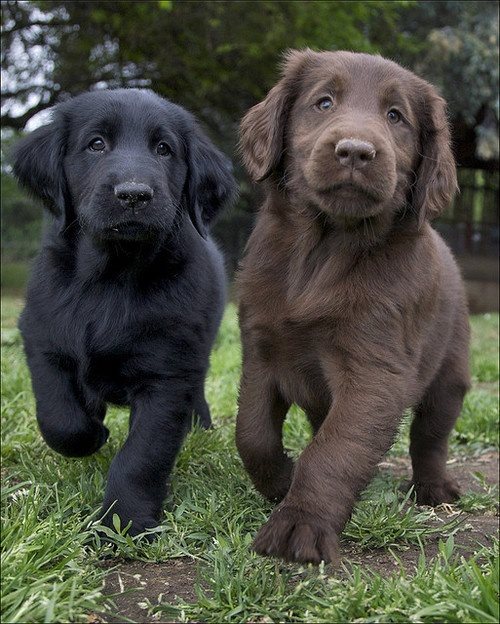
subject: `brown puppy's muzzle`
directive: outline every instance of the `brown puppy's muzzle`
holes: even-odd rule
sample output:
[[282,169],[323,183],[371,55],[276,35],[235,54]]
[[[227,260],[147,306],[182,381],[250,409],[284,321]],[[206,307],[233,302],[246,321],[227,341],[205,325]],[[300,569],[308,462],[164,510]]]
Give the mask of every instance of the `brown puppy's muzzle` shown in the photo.
[[335,155],[341,166],[353,169],[360,169],[364,167],[376,157],[376,151],[374,145],[370,142],[357,139],[342,139],[337,144],[335,148]]
[[354,125],[346,125],[324,131],[315,142],[304,165],[303,174],[320,207],[329,214],[352,218],[363,218],[382,212],[386,204],[393,198],[397,183],[396,160],[391,142],[366,119]]

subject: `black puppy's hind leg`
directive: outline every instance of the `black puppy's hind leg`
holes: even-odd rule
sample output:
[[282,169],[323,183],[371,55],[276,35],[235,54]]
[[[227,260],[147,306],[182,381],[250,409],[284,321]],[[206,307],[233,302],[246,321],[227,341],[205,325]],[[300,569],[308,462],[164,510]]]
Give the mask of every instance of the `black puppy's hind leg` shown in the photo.
[[102,424],[106,408],[104,403],[84,396],[83,392],[79,389],[76,378],[76,365],[68,358],[48,353],[34,353],[27,349],[27,359],[31,374],[33,390],[36,398],[36,414],[40,430],[47,444],[54,450],[63,455],[73,457],[87,456],[97,451],[107,440],[110,431]]
[[195,399],[194,408],[194,415],[199,421],[200,426],[205,429],[209,429],[212,427],[212,423],[209,406],[205,398],[203,386],[198,393]]

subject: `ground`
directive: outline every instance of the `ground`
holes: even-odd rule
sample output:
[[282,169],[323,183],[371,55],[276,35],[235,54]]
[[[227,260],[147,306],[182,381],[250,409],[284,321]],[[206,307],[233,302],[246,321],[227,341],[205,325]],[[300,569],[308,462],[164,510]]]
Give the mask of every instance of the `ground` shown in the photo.
[[[342,540],[343,561],[340,568],[299,566],[262,558],[250,551],[251,539],[272,508],[254,491],[234,448],[234,421],[240,364],[239,341],[234,307],[229,305],[213,355],[206,389],[216,427],[211,431],[194,430],[187,439],[176,466],[158,540],[150,545],[119,533],[114,535],[115,548],[101,543],[95,533],[107,467],[126,434],[127,413],[113,408],[109,415],[111,439],[96,456],[77,461],[60,457],[45,447],[36,428],[33,399],[16,324],[21,299],[5,297],[2,304],[2,480],[4,485],[2,497],[2,622],[172,622],[267,622],[290,621],[315,622],[357,621],[362,622],[498,622],[498,314],[472,317],[473,336],[472,365],[474,382],[451,442],[449,469],[459,481],[464,495],[457,504],[436,509],[418,507],[403,492],[402,484],[410,475],[407,451],[407,417],[402,426],[401,435],[358,504]],[[286,446],[297,456],[311,434],[300,411],[292,410],[285,427]]]
[[[113,615],[103,613],[98,616],[101,622],[165,622],[169,621],[148,612],[148,605],[173,602],[177,599],[191,603],[196,602],[197,563],[186,557],[164,563],[152,563],[120,560],[116,569],[105,578],[104,594],[112,597],[114,604]],[[366,566],[385,576],[392,574],[402,565],[407,572],[416,568],[422,549],[416,544],[399,552],[396,557],[388,548],[368,549],[359,548],[354,541],[345,540],[343,544],[344,563]],[[462,555],[471,556],[477,549],[478,544],[492,545],[499,524],[497,512],[491,509],[483,513],[469,514],[464,520],[464,530],[457,533],[454,541],[458,552]],[[480,493],[484,490],[474,476],[475,472],[480,472],[489,486],[498,486],[498,452],[485,452],[474,459],[458,461],[451,468],[463,491]],[[409,460],[402,458],[393,458],[381,465],[381,470],[404,477],[409,474]],[[439,533],[426,541],[423,549],[427,558],[436,556],[439,551]],[[459,512],[457,508],[438,510],[438,517],[445,523]]]

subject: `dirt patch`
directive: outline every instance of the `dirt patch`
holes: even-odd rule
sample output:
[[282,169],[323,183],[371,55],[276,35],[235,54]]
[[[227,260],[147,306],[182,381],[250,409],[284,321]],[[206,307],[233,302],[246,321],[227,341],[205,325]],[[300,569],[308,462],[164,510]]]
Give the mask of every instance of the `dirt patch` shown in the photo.
[[[448,461],[448,469],[451,476],[458,480],[463,495],[470,491],[481,492],[481,487],[477,479],[474,478],[474,473],[479,472],[484,476],[486,483],[493,485],[498,485],[499,481],[499,453],[496,451],[489,451],[473,458],[453,458]],[[411,463],[409,457],[391,457],[379,464],[380,471],[387,471],[398,477],[405,477],[409,478],[411,474]]]
[[[389,549],[361,550],[357,545],[350,542],[342,542],[342,549],[343,561],[349,569],[351,563],[365,566],[382,575],[388,576],[402,568],[408,571],[416,569],[422,552],[418,546],[411,546],[404,550],[393,550],[393,555]],[[494,537],[498,535],[499,527],[499,516],[475,515],[468,514],[464,524],[465,530],[457,532],[454,536],[456,552],[464,556],[471,555],[481,547],[491,545]],[[438,535],[434,537],[427,537],[423,549],[426,561],[430,561],[439,551],[438,543],[442,537]],[[441,513],[440,518],[445,519]]]
[[[189,602],[196,602],[197,562],[188,558],[181,558],[160,563],[132,562],[114,560],[105,563],[110,567],[118,566],[118,570],[111,571],[106,580],[104,592],[115,604],[113,615],[100,614],[88,622],[102,622],[111,623],[126,622],[147,623],[151,622],[164,623],[174,621],[164,618],[158,619],[148,614],[147,600],[154,606],[160,602],[164,605],[173,604],[179,599]],[[360,549],[356,544],[346,541],[342,543],[343,562],[348,566],[352,563],[360,564],[384,575],[397,572],[400,566],[407,570],[417,567],[421,551],[416,545],[405,550],[395,551],[399,563],[387,548],[369,551]],[[472,459],[454,459],[449,462],[450,473],[458,480],[463,493],[482,490],[480,483],[473,476],[475,472],[481,472],[487,484],[499,484],[499,457],[497,452],[489,452]],[[490,545],[494,536],[498,535],[499,523],[498,516],[491,512],[484,514],[465,514],[464,529],[455,534],[455,542],[458,552],[466,556],[478,550],[481,545]],[[411,471],[409,457],[391,457],[380,465],[380,471],[388,471],[399,478],[409,478]],[[426,560],[430,559],[437,554],[440,535],[432,539],[427,538],[424,549]],[[447,521],[456,514],[457,508],[445,508],[437,510],[440,519]]]
[[[345,541],[342,545],[343,560],[349,568],[350,563],[366,565],[374,571],[384,575],[389,575],[402,567],[407,570],[415,569],[422,551],[416,546],[403,550],[394,550],[395,557],[387,548],[368,551],[360,549],[355,543]],[[450,474],[459,482],[462,493],[483,491],[480,482],[474,477],[474,473],[481,473],[487,485],[499,485],[499,454],[495,450],[471,459],[452,459],[448,462]],[[499,514],[491,511],[483,514],[464,514],[464,529],[457,532],[454,537],[457,552],[465,556],[471,555],[482,546],[490,546],[499,532]],[[400,478],[408,478],[411,474],[411,465],[409,457],[392,457],[381,463],[379,467],[381,472],[387,471]],[[438,542],[443,537],[438,534],[432,538],[427,537],[423,549],[427,562],[438,553]],[[438,517],[445,522],[451,520],[460,510],[455,506],[444,506],[436,510]]]
[[106,578],[104,592],[115,605],[114,614],[99,614],[100,621],[108,623],[131,622],[145,623],[149,622],[164,623],[173,621],[169,619],[159,619],[148,615],[148,601],[153,605],[175,603],[179,598],[187,602],[194,602],[196,598],[195,587],[197,580],[197,562],[188,558],[180,558],[160,563],[113,561],[105,563],[111,567],[118,565],[118,569],[111,572]]

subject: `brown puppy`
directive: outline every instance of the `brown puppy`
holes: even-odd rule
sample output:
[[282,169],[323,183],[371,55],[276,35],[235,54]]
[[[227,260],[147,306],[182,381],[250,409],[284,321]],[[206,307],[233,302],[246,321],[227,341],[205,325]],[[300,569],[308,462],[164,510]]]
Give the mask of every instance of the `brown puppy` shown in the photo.
[[[417,502],[432,505],[456,500],[459,490],[446,471],[447,442],[469,384],[468,359],[468,317],[462,281],[449,249],[429,224],[450,202],[456,188],[455,166],[450,149],[445,103],[431,85],[396,64],[380,57],[346,52],[313,52],[309,50],[288,53],[280,82],[242,119],[241,146],[246,166],[255,181],[265,181],[266,198],[249,241],[238,280],[243,357],[236,444],[256,488],[269,499],[282,500],[258,535],[253,546],[259,553],[306,563],[338,558],[338,537],[351,513],[358,495],[372,477],[378,463],[392,444],[405,408],[414,407],[410,449]],[[294,466],[282,446],[282,424],[292,402],[304,409],[314,429],[314,438]]]

